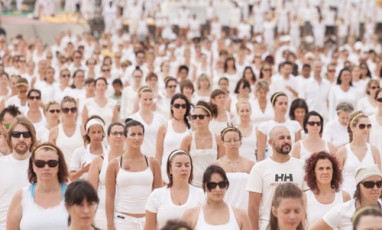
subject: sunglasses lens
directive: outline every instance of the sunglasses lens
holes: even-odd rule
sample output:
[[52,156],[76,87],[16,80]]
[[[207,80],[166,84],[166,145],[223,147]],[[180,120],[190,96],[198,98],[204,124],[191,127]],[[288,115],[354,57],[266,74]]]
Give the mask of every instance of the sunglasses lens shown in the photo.
[[376,99],[378,102],[382,102],[382,98],[378,98]]
[[56,167],[58,165],[58,161],[56,160],[49,160],[47,163],[49,167]]
[[23,132],[16,131],[12,132],[11,136],[15,138],[20,138],[22,134],[23,138],[29,138],[31,137],[31,133],[29,131]]
[[363,183],[364,187],[370,189],[374,188],[374,187],[376,184],[377,188],[381,188],[382,186],[382,181],[376,181],[378,182],[370,181],[364,181]]
[[211,190],[216,188],[218,184],[214,182],[208,182],[207,185],[208,190]]
[[359,127],[361,129],[365,129],[366,127],[366,125],[364,124],[360,124]]
[[34,162],[35,166],[39,168],[43,168],[45,166],[46,162],[41,160],[35,160]]

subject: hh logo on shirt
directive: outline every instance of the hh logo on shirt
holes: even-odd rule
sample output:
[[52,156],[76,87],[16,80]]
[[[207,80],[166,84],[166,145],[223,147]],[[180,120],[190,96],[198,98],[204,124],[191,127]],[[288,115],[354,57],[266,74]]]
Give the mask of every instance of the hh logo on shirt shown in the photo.
[[293,175],[291,174],[275,174],[275,182],[293,182]]

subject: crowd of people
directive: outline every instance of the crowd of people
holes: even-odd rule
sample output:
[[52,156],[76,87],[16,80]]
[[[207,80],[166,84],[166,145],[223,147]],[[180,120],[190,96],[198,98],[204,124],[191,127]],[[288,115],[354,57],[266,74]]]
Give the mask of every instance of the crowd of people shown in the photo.
[[[323,6],[304,1],[236,1],[234,9],[239,9],[239,22],[227,26],[217,25],[216,16],[193,28],[190,14],[191,6],[180,4],[178,23],[175,27],[161,28],[158,24],[154,35],[136,33],[129,24],[129,32],[117,27],[109,27],[98,40],[91,33],[75,34],[69,31],[57,36],[53,45],[45,45],[41,39],[31,39],[21,35],[11,38],[0,36],[0,229],[231,229],[313,229],[363,229],[368,226],[381,226],[382,160],[382,84],[381,45],[378,41],[379,21],[364,12],[372,7],[377,13],[381,6],[377,1],[324,1]],[[362,12],[351,16],[362,18],[356,34],[351,28],[341,40],[341,24],[326,25],[322,44],[317,42],[315,24],[333,18],[347,25],[345,7]],[[161,11],[149,7],[147,1],[133,1],[146,11],[139,15],[147,17]],[[305,20],[297,37],[292,36],[294,20],[303,15]],[[244,26],[251,17],[255,18],[251,31],[243,35]],[[257,30],[260,11],[264,13],[264,30]],[[275,23],[272,37],[265,31],[269,20]],[[302,15],[292,13],[293,4],[301,3]],[[370,20],[374,23],[372,35],[367,33]],[[313,42],[302,40],[313,36]],[[219,8],[214,4],[210,4],[213,10]],[[128,7],[119,13],[134,9]],[[184,27],[184,20],[191,25]]]

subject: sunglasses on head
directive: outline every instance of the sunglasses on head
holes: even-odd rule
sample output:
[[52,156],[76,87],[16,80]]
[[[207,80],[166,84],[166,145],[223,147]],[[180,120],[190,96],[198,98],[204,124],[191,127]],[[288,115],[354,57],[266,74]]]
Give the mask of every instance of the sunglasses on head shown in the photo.
[[41,168],[45,167],[45,165],[47,165],[51,168],[56,167],[58,165],[59,161],[57,160],[50,160],[46,161],[40,160],[34,160],[33,162],[36,167]]
[[32,100],[40,100],[41,98],[41,96],[29,96],[28,98]]
[[56,109],[49,110],[50,113],[60,113],[60,110],[58,109],[54,110]]
[[205,117],[209,117],[209,115],[201,114],[193,114],[195,115],[191,115],[191,119],[194,120],[196,120],[198,118],[200,120],[204,120]]
[[382,98],[377,98],[376,101],[378,102],[382,102]]
[[16,138],[20,138],[22,134],[23,138],[30,138],[31,136],[31,132],[29,131],[22,132],[18,131],[13,131],[11,134],[12,137]]
[[207,182],[206,185],[208,190],[210,190],[215,189],[218,185],[220,189],[223,189],[228,187],[229,183],[228,181],[222,181],[220,182]]
[[313,125],[321,126],[321,122],[320,121],[314,122],[316,121],[309,121],[306,123],[310,126],[315,126]]
[[372,125],[370,124],[360,124],[357,126],[361,129],[365,129],[367,127],[369,129],[371,129]]
[[365,181],[361,182],[365,188],[370,189],[374,188],[374,186],[377,186],[377,188],[381,188],[382,186],[382,180],[378,181]]
[[174,104],[174,106],[173,104],[174,108],[178,109],[181,108],[186,109],[187,107],[187,105],[185,104]]
[[69,111],[72,113],[76,113],[77,112],[77,108],[75,107],[71,107],[73,108],[62,108],[63,113],[65,113],[65,114],[69,113]]

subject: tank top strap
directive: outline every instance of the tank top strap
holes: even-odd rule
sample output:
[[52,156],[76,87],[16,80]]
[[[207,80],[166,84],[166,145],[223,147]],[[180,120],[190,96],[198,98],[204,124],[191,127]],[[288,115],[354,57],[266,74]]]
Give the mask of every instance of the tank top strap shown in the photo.
[[146,163],[146,165],[149,169],[150,166],[148,157],[145,155],[144,156]]
[[118,159],[119,167],[122,168],[122,157],[121,155]]
[[226,110],[227,122],[230,123],[232,122],[230,113],[227,111]]
[[196,149],[195,138],[195,132],[192,132],[191,134],[192,138],[190,148],[190,150],[195,150]]
[[66,188],[67,190],[67,185],[65,183],[61,183],[60,185],[61,191],[61,197],[63,201],[65,197]]
[[[67,185],[64,183],[60,183],[61,197],[62,200],[64,200],[65,196],[66,188],[67,190]],[[29,190],[30,190],[31,195],[34,201],[35,195],[36,183],[32,183],[30,186]]]
[[217,150],[216,135],[211,132],[210,131],[212,138],[212,149],[216,149]]
[[336,203],[343,203],[344,202],[343,198],[343,194],[341,193],[344,193],[340,190],[341,191],[336,192],[335,196],[335,200],[339,202]]

